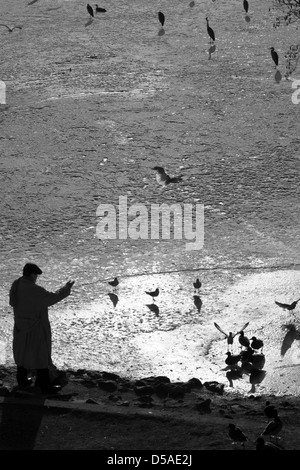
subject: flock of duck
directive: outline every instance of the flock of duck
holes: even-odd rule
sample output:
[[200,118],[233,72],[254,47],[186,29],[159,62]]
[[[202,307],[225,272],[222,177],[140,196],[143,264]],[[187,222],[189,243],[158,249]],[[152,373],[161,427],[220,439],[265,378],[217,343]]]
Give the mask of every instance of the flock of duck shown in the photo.
[[[285,450],[278,442],[280,438],[279,434],[283,428],[283,422],[279,416],[277,408],[268,401],[266,401],[264,408],[264,413],[265,417],[270,420],[257,438],[255,442],[256,446],[256,450]],[[245,449],[245,443],[249,440],[243,430],[232,423],[228,424],[228,435],[234,445],[240,445]],[[264,440],[270,436],[271,442]]]
[[[153,291],[146,291],[144,292],[152,298],[152,304],[146,304],[150,311],[154,313],[158,316],[160,312],[157,304],[155,304],[155,299],[160,295],[160,290],[158,287]],[[193,295],[193,302],[199,314],[203,303],[199,295],[199,291],[202,285],[198,277],[193,284],[195,291],[195,295]],[[116,276],[113,280],[108,282],[109,286],[113,287],[113,292],[109,292],[108,295],[114,307],[116,307],[119,301],[119,297],[116,292],[116,290],[119,284],[119,280]]]
[[[249,379],[251,386],[249,393],[254,393],[256,385],[261,383],[266,375],[266,371],[263,368],[265,364],[265,356],[263,352],[264,344],[263,340],[255,336],[247,337],[244,331],[248,326],[249,322],[245,323],[241,329],[235,333],[231,332],[226,332],[214,321],[214,325],[217,329],[225,338],[227,342],[227,349],[225,363],[226,376],[231,387],[233,387],[233,381],[242,378],[244,374],[249,375]],[[283,423],[275,406],[274,407],[268,400],[264,409],[265,416],[270,420],[260,435],[255,442],[257,450],[284,450],[278,443],[278,435],[283,427]],[[241,444],[243,448],[248,439],[242,430],[232,423],[228,424],[228,434],[234,445]],[[202,306],[202,302],[199,293],[202,286],[201,282],[198,277],[192,285],[197,293],[194,297],[194,302],[199,312]],[[298,299],[290,303],[282,303],[275,300],[275,304],[282,309],[287,310],[293,313],[300,299]],[[158,287],[154,290],[144,292],[152,298],[153,302],[151,310],[158,314],[159,310],[154,300],[159,296],[160,292]],[[234,337],[238,337],[239,347],[240,349],[238,354],[234,354],[233,349]],[[115,292],[120,282],[116,276],[113,280],[108,282]],[[269,436],[276,439],[276,443],[264,441]],[[118,295],[110,292],[111,300]]]
[[[214,326],[224,335],[227,341],[227,349],[225,361],[226,378],[228,379],[230,387],[233,387],[233,381],[241,379],[244,374],[248,375],[251,386],[249,393],[255,393],[256,385],[260,384],[265,379],[266,372],[263,368],[265,364],[265,356],[263,352],[264,343],[263,340],[253,336],[249,338],[245,335],[244,330],[249,326],[249,321],[237,332],[233,334],[232,332],[227,333],[214,321]],[[275,304],[284,310],[287,310],[293,313],[300,299],[294,301],[290,304],[286,303],[282,303],[275,300]],[[233,344],[234,338],[238,335],[240,350],[238,354],[233,354]]]

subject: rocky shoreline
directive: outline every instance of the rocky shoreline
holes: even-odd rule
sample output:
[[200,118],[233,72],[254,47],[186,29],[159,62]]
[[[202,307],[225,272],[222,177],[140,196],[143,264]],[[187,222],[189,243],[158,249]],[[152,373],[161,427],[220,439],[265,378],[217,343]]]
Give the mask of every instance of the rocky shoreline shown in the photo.
[[[264,414],[265,403],[268,399],[277,408],[284,425],[278,439],[284,450],[300,450],[300,444],[300,400],[294,396],[283,397],[248,394],[246,397],[234,390],[228,390],[223,384],[213,381],[202,383],[197,377],[184,382],[171,382],[167,376],[154,376],[132,381],[113,373],[102,371],[74,370],[58,371],[58,377],[63,388],[57,395],[45,396],[34,386],[22,389],[15,386],[15,368],[0,367],[1,397],[0,411],[2,418],[0,429],[0,437],[3,431],[3,417],[9,409],[9,424],[5,428],[5,436],[11,432],[16,412],[18,423],[24,413],[24,426],[27,426],[28,413],[32,414],[34,409],[39,409],[41,418],[35,433],[34,449],[94,449],[100,450],[121,449],[167,449],[220,450],[241,449],[240,444],[232,442],[228,435],[228,424],[233,423],[240,427],[247,436],[246,449],[255,451],[255,440],[263,432],[268,420]],[[13,437],[13,443],[2,444],[3,448],[19,448]],[[274,441],[273,436],[266,436],[266,440]],[[78,434],[75,439],[73,432],[76,428]]]

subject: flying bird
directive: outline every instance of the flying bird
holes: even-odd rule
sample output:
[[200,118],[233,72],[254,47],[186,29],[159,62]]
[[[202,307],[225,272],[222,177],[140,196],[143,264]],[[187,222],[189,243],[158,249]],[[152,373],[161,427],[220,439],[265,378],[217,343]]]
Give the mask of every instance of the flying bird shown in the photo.
[[246,13],[248,13],[249,8],[249,4],[247,0],[243,0],[243,6]]
[[171,178],[165,171],[163,167],[156,166],[152,168],[152,169],[156,171],[156,179],[158,183],[164,186],[165,186],[171,183],[177,183],[181,181],[182,180],[182,176],[179,176]]
[[13,26],[11,29],[8,25],[4,24],[0,24],[0,26],[3,26],[7,28],[10,33],[13,32],[14,29],[22,29],[22,26]]
[[111,302],[112,302],[114,307],[116,307],[117,304],[119,300],[117,295],[113,293],[108,293],[108,295],[110,298]]
[[257,338],[254,335],[253,337],[249,339],[252,341],[251,344],[251,348],[255,350],[261,350],[262,352],[264,344],[262,340]]
[[159,288],[156,288],[155,291],[145,291],[146,294],[150,295],[153,299],[154,302],[154,298],[158,296],[159,294]]
[[208,17],[206,17],[207,26],[207,30],[208,34],[210,37],[210,42],[214,42],[215,40],[215,34],[213,30],[209,25]]
[[198,295],[194,295],[193,297],[194,301],[194,305],[195,305],[198,311],[198,313],[200,313],[202,305],[202,301],[200,297]]
[[265,442],[264,438],[260,437],[258,437],[256,441],[256,450],[270,451],[277,450],[284,450],[282,447],[271,442]]
[[103,13],[107,11],[105,8],[103,8],[99,7],[96,3],[95,7],[96,13],[100,12],[104,12]]
[[273,60],[275,64],[275,69],[278,65],[279,61],[278,53],[275,51],[274,47],[271,47],[270,50],[271,50],[271,54],[272,60]]
[[222,329],[218,324],[214,322],[215,327],[227,338],[228,350],[229,350],[230,346],[232,349],[233,341],[234,337],[242,332],[249,324],[249,322],[248,322],[243,326],[241,330],[234,334],[231,332],[228,333],[228,334],[222,330]]
[[165,17],[164,12],[163,14],[160,10],[158,13],[158,17],[160,24],[161,22],[162,28],[164,25],[165,21]]
[[228,426],[228,434],[233,444],[240,443],[241,443],[242,447],[244,447],[245,442],[248,440],[244,433],[243,434],[242,430],[232,423],[231,422]]
[[193,285],[195,289],[195,290],[199,290],[201,288],[202,284],[198,278],[197,278],[195,282],[194,281]]
[[87,10],[91,17],[94,17],[94,13],[93,8],[89,5],[91,4],[87,4]]
[[113,287],[116,288],[119,284],[118,278],[116,276],[113,281],[108,281],[108,284]]
[[275,300],[275,304],[276,304],[283,309],[286,309],[290,311],[293,311],[297,305],[297,303],[298,303],[300,299],[299,299],[295,301],[290,304],[281,303]]

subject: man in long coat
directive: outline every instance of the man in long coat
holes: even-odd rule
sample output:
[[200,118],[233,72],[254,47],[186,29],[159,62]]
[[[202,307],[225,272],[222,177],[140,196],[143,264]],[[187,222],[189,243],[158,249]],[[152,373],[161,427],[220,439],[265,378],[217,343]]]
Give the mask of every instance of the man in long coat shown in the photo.
[[37,376],[35,385],[41,388],[43,393],[51,393],[57,391],[58,388],[51,385],[49,375],[49,368],[52,364],[51,355],[51,328],[48,316],[48,307],[55,304],[70,295],[74,282],[68,281],[62,288],[55,292],[50,292],[40,286],[36,285],[37,276],[43,273],[37,265],[28,262],[23,269],[23,276],[13,282],[9,294],[9,303],[13,307],[14,315],[13,346],[13,353],[15,362],[17,366],[17,381],[19,386],[25,386],[30,384],[30,380],[27,378],[28,370],[36,370]]

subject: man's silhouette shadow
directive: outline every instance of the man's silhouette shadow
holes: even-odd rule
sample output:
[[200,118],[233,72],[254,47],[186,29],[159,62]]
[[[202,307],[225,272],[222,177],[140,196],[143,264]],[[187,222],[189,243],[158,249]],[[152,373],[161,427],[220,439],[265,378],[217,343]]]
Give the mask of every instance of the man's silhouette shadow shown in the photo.
[[0,450],[33,450],[35,446],[36,437],[39,431],[44,412],[44,407],[45,397],[34,397],[34,404],[30,403],[33,400],[27,397],[19,398],[5,397],[3,402],[0,406],[0,414],[1,418],[0,429]]

